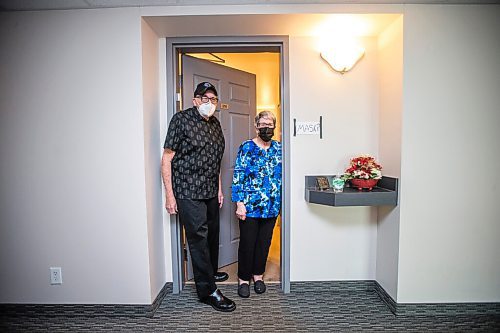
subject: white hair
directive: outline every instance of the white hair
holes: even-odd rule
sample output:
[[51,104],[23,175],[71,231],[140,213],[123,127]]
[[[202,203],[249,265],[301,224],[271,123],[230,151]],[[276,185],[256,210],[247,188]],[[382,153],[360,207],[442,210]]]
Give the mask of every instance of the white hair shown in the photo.
[[259,123],[260,119],[264,118],[268,118],[272,120],[273,121],[273,125],[276,126],[276,118],[274,114],[270,111],[265,110],[258,113],[255,118],[255,125],[256,127]]

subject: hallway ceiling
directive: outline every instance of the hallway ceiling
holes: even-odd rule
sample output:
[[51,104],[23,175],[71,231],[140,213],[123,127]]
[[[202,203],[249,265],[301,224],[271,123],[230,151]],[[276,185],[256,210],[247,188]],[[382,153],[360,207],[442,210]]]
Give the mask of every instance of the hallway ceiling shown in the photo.
[[116,8],[125,7],[143,7],[166,6],[188,6],[211,5],[248,5],[263,4],[267,5],[282,4],[384,4],[490,4],[497,3],[499,0],[400,0],[396,1],[390,0],[311,0],[307,1],[301,0],[203,0],[0,0],[0,11],[7,11],[51,10],[80,9]]

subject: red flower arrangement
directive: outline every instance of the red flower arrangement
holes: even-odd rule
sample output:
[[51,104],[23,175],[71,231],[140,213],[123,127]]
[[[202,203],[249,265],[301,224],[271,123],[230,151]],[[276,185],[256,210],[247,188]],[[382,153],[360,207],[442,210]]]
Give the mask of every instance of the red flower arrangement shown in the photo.
[[356,179],[377,179],[377,180],[382,178],[381,169],[382,171],[382,166],[375,161],[375,158],[369,155],[361,155],[356,157],[355,157],[350,160],[350,166],[346,169],[343,177],[345,180]]

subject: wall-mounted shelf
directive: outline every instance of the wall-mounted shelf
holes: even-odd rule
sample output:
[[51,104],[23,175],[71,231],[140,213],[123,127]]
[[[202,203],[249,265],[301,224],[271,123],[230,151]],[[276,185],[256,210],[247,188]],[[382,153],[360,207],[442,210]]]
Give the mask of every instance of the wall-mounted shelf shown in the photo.
[[[381,206],[386,205],[393,206],[397,206],[398,194],[398,179],[396,178],[383,176],[379,181],[376,187],[369,191],[364,190],[360,192],[357,188],[345,187],[342,193],[334,193],[332,189],[324,190],[322,191],[318,189],[316,181],[316,176],[305,176],[305,198],[307,202],[324,205],[335,206]],[[329,179],[330,185],[333,176],[323,176]]]

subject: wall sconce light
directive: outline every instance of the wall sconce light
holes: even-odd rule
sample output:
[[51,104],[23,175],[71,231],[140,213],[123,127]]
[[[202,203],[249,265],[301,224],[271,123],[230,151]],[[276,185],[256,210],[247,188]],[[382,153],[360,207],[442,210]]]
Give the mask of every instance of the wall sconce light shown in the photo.
[[320,54],[323,59],[332,67],[332,69],[342,74],[343,74],[352,69],[357,62],[362,58],[365,52],[364,48],[359,45],[353,40],[338,40],[336,41],[332,41],[326,45],[323,49]]

